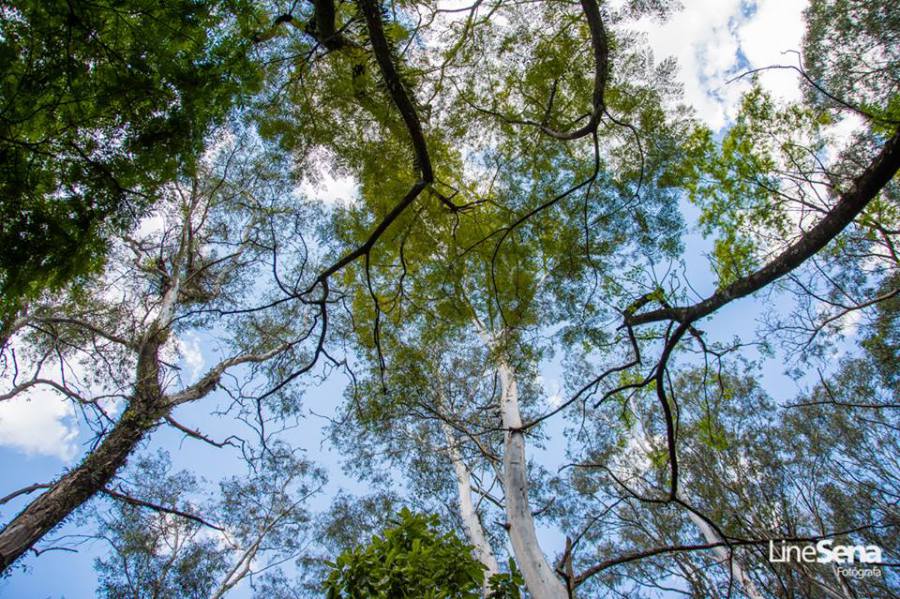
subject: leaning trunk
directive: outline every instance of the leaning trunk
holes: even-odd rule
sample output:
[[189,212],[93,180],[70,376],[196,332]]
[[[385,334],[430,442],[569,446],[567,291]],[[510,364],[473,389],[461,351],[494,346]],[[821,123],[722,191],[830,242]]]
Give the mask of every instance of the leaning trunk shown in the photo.
[[[722,545],[713,549],[718,560],[723,563],[730,563],[731,574],[750,599],[762,599],[762,596],[741,562]],[[634,395],[629,398],[629,406],[636,417],[634,440],[645,456],[649,457],[654,452],[647,434],[642,424]],[[718,544],[725,542],[710,524],[694,512],[688,511],[689,518],[702,534],[707,543]],[[679,492],[679,498],[683,500],[683,496]]]
[[92,452],[75,468],[56,481],[48,490],[33,501],[0,531],[0,572],[3,572],[46,534],[62,522],[90,498],[105,487],[125,463],[132,451],[170,409],[169,404],[163,400],[158,378],[159,374],[157,361],[158,341],[149,341],[141,353],[138,365],[138,381],[128,407],[114,428]]
[[22,310],[14,310],[10,309],[6,314],[0,317],[0,351],[6,348],[10,339],[25,323],[25,319],[21,315],[25,312]]
[[538,541],[528,497],[528,481],[524,434],[521,430],[522,423],[519,408],[515,372],[509,364],[502,360],[499,365],[501,383],[501,414],[503,425],[506,430],[503,460],[503,482],[510,539],[517,564],[523,575],[529,594],[535,599],[560,599],[568,596],[566,589],[546,560]]

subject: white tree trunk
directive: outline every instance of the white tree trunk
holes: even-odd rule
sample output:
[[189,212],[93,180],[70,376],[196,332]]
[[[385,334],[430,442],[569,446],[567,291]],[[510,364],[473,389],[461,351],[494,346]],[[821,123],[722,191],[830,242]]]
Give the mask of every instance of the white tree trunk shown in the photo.
[[455,471],[458,489],[458,500],[460,513],[469,543],[475,547],[478,559],[486,568],[485,581],[500,571],[491,547],[487,540],[473,501],[470,473],[459,452],[458,445],[451,428],[447,423],[442,421],[441,425],[448,445],[448,453]]
[[[733,554],[730,559],[731,573],[735,580],[741,587],[749,598],[753,599],[763,599],[763,595],[759,591],[739,560]],[[688,514],[691,520],[700,531],[708,543],[722,543],[723,539],[718,534],[706,521],[690,510]],[[721,546],[712,549],[720,563],[729,563],[729,552],[726,546]]]
[[545,558],[538,541],[528,496],[528,481],[524,434],[518,429],[522,426],[514,369],[502,358],[498,367],[502,387],[500,404],[503,426],[508,429],[505,436],[503,463],[503,482],[506,512],[509,526],[509,534],[516,561],[523,575],[529,594],[535,599],[561,599],[568,596],[566,589]]

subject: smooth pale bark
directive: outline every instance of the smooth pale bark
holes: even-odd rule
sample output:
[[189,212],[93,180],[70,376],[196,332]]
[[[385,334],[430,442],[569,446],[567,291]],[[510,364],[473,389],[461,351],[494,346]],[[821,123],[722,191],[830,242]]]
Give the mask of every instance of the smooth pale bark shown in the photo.
[[[746,595],[752,599],[763,599],[763,595],[759,591],[740,561],[733,555],[729,556],[729,550],[723,546],[718,546],[712,549],[718,560],[723,563],[730,563],[732,575],[734,579],[741,587]],[[693,512],[689,511],[688,514],[691,520],[700,531],[706,541],[711,544],[725,542],[718,533],[702,518]]]
[[[856,595],[849,586],[846,580],[840,573],[837,565],[832,564],[832,572],[834,575],[843,594],[842,599],[857,599]],[[841,595],[834,594],[839,597]]]
[[490,545],[487,540],[473,500],[470,472],[463,460],[458,448],[458,444],[449,425],[442,421],[441,425],[448,447],[448,454],[455,471],[458,490],[458,500],[460,513],[469,543],[475,547],[478,560],[486,567],[485,581],[499,572],[499,567]]
[[253,561],[265,537],[269,530],[267,528],[256,540],[241,556],[228,573],[225,578],[217,589],[210,597],[210,599],[220,599],[233,588],[250,573]]
[[529,594],[535,599],[558,599],[568,597],[567,590],[547,561],[538,541],[528,495],[528,480],[524,433],[520,430],[522,425],[518,401],[518,394],[514,370],[502,357],[498,366],[502,386],[500,405],[503,425],[506,429],[503,460],[503,484],[510,539],[517,564],[523,575]]

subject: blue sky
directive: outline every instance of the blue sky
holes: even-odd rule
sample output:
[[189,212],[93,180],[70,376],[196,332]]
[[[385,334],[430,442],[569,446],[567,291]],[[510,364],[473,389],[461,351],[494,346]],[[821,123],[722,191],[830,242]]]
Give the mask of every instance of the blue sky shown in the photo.
[[[725,126],[734,115],[740,94],[747,89],[747,82],[725,83],[743,68],[796,61],[796,57],[782,52],[799,49],[803,29],[801,13],[805,3],[799,0],[766,0],[755,4],[733,0],[685,0],[686,9],[664,24],[647,21],[639,26],[647,34],[658,60],[673,54],[679,61],[685,91],[684,102],[695,106],[698,114],[717,130]],[[0,485],[0,496],[35,482],[48,482],[76,463],[90,437],[74,410],[53,395],[35,395],[30,403],[18,400],[0,403],[0,463],[4,464]],[[0,597],[30,598],[63,597],[74,599],[94,596],[95,580],[92,563],[95,556],[106,552],[101,543],[94,542],[81,546],[77,553],[56,551],[23,560],[28,571],[0,581]],[[165,448],[171,453],[176,468],[187,467],[212,480],[232,472],[237,462],[229,449],[216,450],[165,426],[154,433],[146,449]],[[306,449],[317,462],[328,469],[330,481],[324,493],[312,501],[312,509],[324,509],[338,487],[361,493],[365,490],[341,473],[339,456],[323,445],[322,418],[308,415],[285,438]],[[235,431],[233,419],[209,417],[211,409],[224,399],[215,396],[179,409],[174,417],[190,427],[200,426],[206,434],[220,439]],[[705,324],[712,330],[716,321],[729,323],[729,334],[750,333],[763,306],[753,298],[730,305]],[[320,386],[306,389],[305,409],[327,415],[340,401],[344,382],[337,374]],[[696,234],[687,238],[688,274],[705,286],[698,291],[710,291],[714,283],[703,255],[709,245]],[[201,338],[182,338],[180,365],[186,373],[198,373],[215,360]],[[783,375],[783,363],[774,360],[764,367],[765,386],[778,401],[790,398],[799,390],[797,384]],[[784,99],[797,99],[799,87],[792,73],[772,72],[763,74],[761,84]],[[562,458],[563,419],[554,419],[549,425],[550,440],[539,458],[549,466]],[[353,181],[325,178],[323,186],[305,191],[320,194],[324,200],[353,197]],[[542,376],[549,394],[560,388],[561,373],[558,362],[545,365]],[[0,506],[0,517],[7,520],[26,504],[31,495]],[[560,536],[545,530],[541,535],[548,552],[561,548]],[[74,533],[78,528],[67,524],[60,533]],[[246,596],[246,588],[234,595]]]

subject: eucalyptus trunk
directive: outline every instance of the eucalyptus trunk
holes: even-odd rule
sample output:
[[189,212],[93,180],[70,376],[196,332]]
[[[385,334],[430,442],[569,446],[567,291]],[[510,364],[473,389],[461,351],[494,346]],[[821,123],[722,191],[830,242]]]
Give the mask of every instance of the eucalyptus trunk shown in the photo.
[[485,576],[486,580],[499,572],[498,564],[486,536],[473,500],[470,472],[459,451],[458,443],[453,434],[452,429],[446,422],[442,422],[443,432],[448,445],[448,453],[455,472],[458,491],[458,501],[460,514],[469,543],[475,547],[478,559],[486,568]]
[[529,594],[535,599],[558,599],[568,597],[567,590],[546,559],[539,544],[528,496],[528,476],[524,434],[521,429],[522,423],[518,400],[518,393],[514,369],[502,358],[498,367],[502,387],[500,404],[503,427],[506,428],[503,459],[503,483],[510,539],[517,564],[523,575]]

